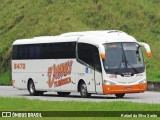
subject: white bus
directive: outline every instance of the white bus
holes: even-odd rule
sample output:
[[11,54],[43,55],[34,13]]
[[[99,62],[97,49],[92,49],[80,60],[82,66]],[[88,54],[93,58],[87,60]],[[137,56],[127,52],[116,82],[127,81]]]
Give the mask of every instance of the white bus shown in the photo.
[[137,42],[135,38],[121,31],[115,30],[107,30],[105,31],[96,31],[74,32],[66,33],[56,36],[45,36],[37,37],[29,39],[23,39],[17,40],[13,43],[12,62],[12,84],[14,88],[21,89],[27,89],[31,95],[43,95],[43,93],[49,91],[53,91],[57,92],[61,96],[66,96],[73,92],[80,92],[81,97],[89,97],[93,94],[115,94],[116,97],[121,98],[127,93],[134,93],[145,92],[147,84],[146,79],[146,72],[143,54],[142,53],[141,46],[145,47],[148,58],[151,56],[151,51],[149,45],[141,42]]

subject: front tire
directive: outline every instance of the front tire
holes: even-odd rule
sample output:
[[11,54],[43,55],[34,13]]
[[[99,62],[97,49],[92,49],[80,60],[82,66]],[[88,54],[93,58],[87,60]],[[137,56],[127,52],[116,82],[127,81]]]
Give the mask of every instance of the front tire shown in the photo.
[[91,94],[87,92],[87,87],[85,83],[83,81],[80,85],[80,91],[81,97],[85,98],[90,97],[91,97]]
[[116,98],[123,98],[125,94],[115,94]]

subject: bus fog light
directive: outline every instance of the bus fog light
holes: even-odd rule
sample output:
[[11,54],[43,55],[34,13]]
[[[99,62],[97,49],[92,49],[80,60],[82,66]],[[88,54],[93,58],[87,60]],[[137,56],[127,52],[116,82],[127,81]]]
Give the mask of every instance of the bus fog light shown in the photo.
[[110,85],[114,85],[116,84],[112,82],[107,80],[104,80],[104,84]]
[[143,80],[138,83],[140,84],[146,83],[146,80]]

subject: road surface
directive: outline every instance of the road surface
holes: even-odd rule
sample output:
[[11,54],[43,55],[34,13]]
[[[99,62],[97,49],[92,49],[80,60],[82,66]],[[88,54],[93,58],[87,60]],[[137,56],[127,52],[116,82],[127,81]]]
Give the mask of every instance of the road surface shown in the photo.
[[148,91],[144,93],[127,94],[121,99],[116,99],[114,95],[92,95],[92,97],[90,98],[81,98],[79,93],[73,93],[70,95],[66,97],[60,97],[54,92],[47,92],[42,96],[30,96],[28,91],[26,90],[18,90],[14,88],[11,86],[0,86],[0,96],[3,97],[15,97],[20,98],[37,99],[41,100],[56,101],[76,101],[93,102],[103,102],[120,101],[126,101],[142,103],[160,104],[160,92],[150,92]]

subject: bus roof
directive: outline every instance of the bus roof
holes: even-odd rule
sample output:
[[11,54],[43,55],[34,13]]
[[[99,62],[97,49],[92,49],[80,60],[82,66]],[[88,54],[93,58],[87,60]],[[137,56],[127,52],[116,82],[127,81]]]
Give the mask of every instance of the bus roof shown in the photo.
[[129,35],[124,32],[116,30],[105,30],[103,31],[88,31],[76,32],[72,32],[66,33],[56,36],[44,36],[36,37],[28,39],[22,39],[16,40],[13,44],[13,45],[24,44],[31,44],[42,43],[46,43],[63,42],[76,42],[78,39],[78,42],[81,42],[93,44],[97,45],[105,43],[116,42],[136,42],[135,38]]
[[39,36],[41,37],[36,37],[28,39],[23,39],[15,40],[17,41],[13,42],[13,45],[24,44],[34,44],[43,43],[47,43],[62,42],[72,42],[77,41],[77,37],[73,36],[75,37],[69,37],[71,38],[67,37],[53,36]]

